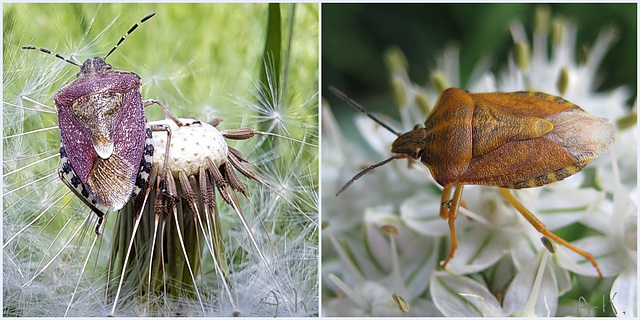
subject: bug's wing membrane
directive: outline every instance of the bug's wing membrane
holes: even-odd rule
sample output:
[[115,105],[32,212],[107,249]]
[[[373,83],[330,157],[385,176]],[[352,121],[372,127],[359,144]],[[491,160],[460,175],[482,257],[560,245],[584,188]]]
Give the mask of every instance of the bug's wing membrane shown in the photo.
[[489,153],[472,159],[467,170],[460,179],[460,183],[484,185],[518,189],[539,186],[558,181],[578,172],[592,160],[590,159],[576,159],[561,147],[546,138],[545,137],[533,139],[509,142]]
[[545,137],[552,141],[566,150],[575,158],[579,160],[587,160],[596,158],[607,153],[614,141],[614,137],[616,129],[614,125],[602,119],[593,116],[579,109],[573,109],[546,118],[554,125],[554,130]]

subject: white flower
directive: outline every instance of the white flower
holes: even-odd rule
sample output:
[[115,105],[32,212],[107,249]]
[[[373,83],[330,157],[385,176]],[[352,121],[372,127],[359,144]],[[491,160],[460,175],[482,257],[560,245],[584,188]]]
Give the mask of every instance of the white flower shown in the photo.
[[487,316],[508,316],[547,317],[556,313],[558,295],[563,293],[571,287],[569,277],[567,272],[554,266],[549,260],[549,252],[542,251],[520,268],[519,272],[510,281],[503,300],[499,301],[494,294],[487,289],[487,285],[468,277],[458,276],[442,271],[434,273],[431,280],[431,295],[437,307],[446,316],[466,317]]
[[[403,226],[397,216],[381,208],[380,210],[368,210],[365,215],[366,229],[365,233],[366,241],[362,243],[353,241],[345,242],[335,238],[330,231],[324,232],[340,257],[340,267],[336,264],[328,264],[323,270],[325,282],[332,290],[340,289],[344,294],[327,300],[330,307],[326,315],[393,316],[409,315],[418,316],[439,314],[430,302],[425,300],[423,296],[427,288],[429,279],[437,261],[438,239],[416,236],[412,231]],[[403,310],[394,299],[394,294],[408,303],[408,310]]]

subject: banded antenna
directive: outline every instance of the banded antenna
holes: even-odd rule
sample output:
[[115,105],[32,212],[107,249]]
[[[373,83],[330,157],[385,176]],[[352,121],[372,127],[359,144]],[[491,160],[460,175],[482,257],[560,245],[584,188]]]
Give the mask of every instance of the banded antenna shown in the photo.
[[[152,13],[146,16],[133,26],[122,36],[118,42],[107,54],[103,59],[104,60],[123,42],[126,37],[130,34],[141,24],[151,18],[156,14]],[[68,63],[72,64],[76,66],[81,67],[81,65],[50,50],[44,48],[33,46],[23,46],[22,49],[29,50],[38,50],[44,53],[52,55]]]

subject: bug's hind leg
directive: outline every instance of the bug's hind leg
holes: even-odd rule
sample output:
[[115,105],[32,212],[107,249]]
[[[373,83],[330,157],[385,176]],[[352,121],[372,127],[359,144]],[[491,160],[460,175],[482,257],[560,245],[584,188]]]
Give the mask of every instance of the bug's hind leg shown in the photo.
[[100,210],[84,196],[65,178],[64,174],[67,173],[63,165],[58,171],[58,176],[67,187],[69,189],[88,207],[98,216],[98,221],[95,228],[95,234],[100,235],[99,230],[102,224],[104,217],[104,213]]
[[449,254],[447,258],[440,266],[444,269],[450,260],[453,258],[454,254],[458,247],[457,243],[457,239],[455,231],[455,223],[460,205],[462,193],[464,185],[462,184],[455,184],[456,188],[452,199],[448,200],[451,193],[452,186],[445,187],[443,191],[441,205],[440,216],[444,219],[448,219],[448,223],[450,232],[451,240],[451,248]]
[[599,278],[603,280],[603,276],[599,267],[592,254],[583,250],[577,248],[556,235],[549,231],[544,224],[525,207],[506,189],[500,188],[501,191],[507,199],[526,220],[539,232],[580,255],[590,262],[596,268]]

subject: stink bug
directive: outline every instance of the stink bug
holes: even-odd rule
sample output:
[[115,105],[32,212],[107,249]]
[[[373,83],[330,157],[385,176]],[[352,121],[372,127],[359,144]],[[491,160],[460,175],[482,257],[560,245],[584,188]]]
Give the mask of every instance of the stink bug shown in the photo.
[[80,65],[49,50],[32,46],[24,46],[23,49],[38,50],[56,57],[81,68],[75,80],[61,89],[54,98],[61,140],[60,154],[62,165],[58,172],[60,178],[70,190],[84,202],[99,217],[95,232],[98,233],[104,214],[102,210],[111,211],[120,210],[130,199],[146,187],[153,154],[153,142],[151,130],[169,130],[165,127],[152,127],[147,124],[144,109],[147,105],[158,104],[168,115],[168,110],[156,100],[141,100],[141,78],[133,72],[114,70],[104,61],[124,40],[132,32],[141,24],[156,14],[152,12],[133,26],[103,58],[99,57],[88,59]]
[[469,93],[461,89],[449,88],[442,93],[424,125],[416,125],[412,131],[404,134],[398,133],[369,113],[343,93],[332,87],[335,94],[398,136],[392,145],[393,157],[367,168],[352,178],[336,195],[340,195],[356,180],[368,172],[395,159],[418,159],[428,167],[436,182],[443,187],[440,210],[440,217],[448,220],[451,239],[451,247],[448,257],[440,266],[444,269],[458,248],[454,223],[457,216],[464,185],[482,185],[498,187],[512,205],[541,233],[579,254],[592,263],[601,279],[602,274],[592,254],[579,249],[547,230],[544,224],[514,198],[508,190],[536,187],[559,181],[578,172],[595,158],[608,152],[614,139],[615,127],[607,121],[590,115],[574,104],[555,96],[537,92],[489,93]]

